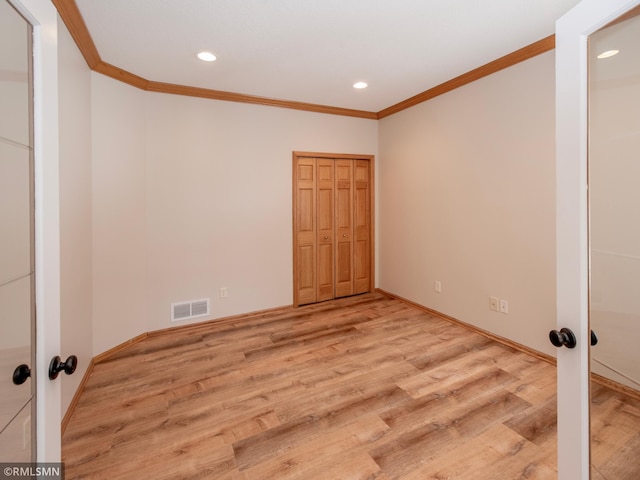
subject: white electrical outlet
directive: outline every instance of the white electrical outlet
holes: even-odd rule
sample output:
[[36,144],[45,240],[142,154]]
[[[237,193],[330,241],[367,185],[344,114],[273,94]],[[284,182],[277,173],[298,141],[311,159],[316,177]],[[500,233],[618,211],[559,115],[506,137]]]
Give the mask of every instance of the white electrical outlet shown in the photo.
[[501,299],[499,304],[500,312],[504,314],[508,314],[509,312],[509,305],[508,300]]
[[220,290],[219,294],[220,298],[227,298],[228,294],[227,287],[221,287]]
[[434,288],[435,292],[440,293],[441,293],[442,289],[442,285],[440,281],[435,281],[434,286]]
[[499,310],[499,299],[496,297],[490,296],[490,310],[498,312]]

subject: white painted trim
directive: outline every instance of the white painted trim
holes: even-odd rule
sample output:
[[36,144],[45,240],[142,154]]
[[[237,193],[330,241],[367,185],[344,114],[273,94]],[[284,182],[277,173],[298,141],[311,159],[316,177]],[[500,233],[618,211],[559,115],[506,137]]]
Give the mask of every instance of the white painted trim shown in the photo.
[[558,350],[558,479],[563,480],[586,480],[590,479],[589,366],[588,280],[587,158],[588,133],[587,126],[588,111],[587,82],[588,63],[587,48],[588,36],[639,3],[640,0],[584,0],[556,23],[556,109],[557,279],[557,328],[568,327],[576,334],[578,345],[574,350],[563,348]]
[[58,160],[58,78],[57,10],[49,0],[10,0],[11,4],[33,25],[34,75],[34,151],[35,207],[36,319],[36,402],[37,462],[60,462],[61,440],[60,382],[50,382],[47,373],[49,360],[60,352],[60,242]]

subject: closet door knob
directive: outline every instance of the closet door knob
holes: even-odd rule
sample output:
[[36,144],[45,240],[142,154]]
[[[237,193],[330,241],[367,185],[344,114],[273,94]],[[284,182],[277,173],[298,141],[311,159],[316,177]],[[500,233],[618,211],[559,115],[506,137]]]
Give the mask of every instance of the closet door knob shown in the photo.
[[329,237],[325,235],[323,238],[324,240],[328,240],[329,238]]

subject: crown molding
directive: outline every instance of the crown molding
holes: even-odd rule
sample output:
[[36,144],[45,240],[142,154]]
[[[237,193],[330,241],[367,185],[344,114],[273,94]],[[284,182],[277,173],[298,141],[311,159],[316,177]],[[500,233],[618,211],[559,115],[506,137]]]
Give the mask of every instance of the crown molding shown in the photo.
[[555,48],[555,35],[552,35],[459,76],[378,112],[368,111],[263,97],[245,94],[159,82],[143,78],[102,60],[89,31],[74,0],[51,0],[79,49],[90,69],[143,90],[147,91],[219,100],[254,104],[300,110],[320,113],[371,119],[381,119],[426,101],[496,72],[509,67]]
[[195,87],[153,81],[149,81],[146,90],[154,92],[188,96],[227,101],[255,104],[299,110],[328,114],[356,117],[370,119],[377,119],[376,113],[362,110],[358,110],[324,105],[270,98],[224,91]]
[[555,35],[551,35],[547,37],[477,68],[414,96],[378,112],[377,115],[378,120],[421,103],[470,83],[531,58],[551,50],[555,49]]
[[77,6],[75,0],[51,0],[79,49],[90,69],[95,70],[98,65],[102,62],[101,58],[88,29]]
[[101,61],[101,62],[94,67],[93,70],[104,75],[128,84],[143,90],[148,90],[149,85],[151,82],[141,77],[113,65]]

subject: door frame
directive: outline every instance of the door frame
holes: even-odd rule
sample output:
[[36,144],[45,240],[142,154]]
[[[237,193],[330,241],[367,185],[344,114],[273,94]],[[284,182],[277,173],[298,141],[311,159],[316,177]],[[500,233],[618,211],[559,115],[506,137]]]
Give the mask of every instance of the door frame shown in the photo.
[[375,177],[374,173],[375,161],[375,155],[346,154],[319,152],[292,151],[292,232],[293,240],[292,244],[293,248],[293,307],[299,307],[297,282],[298,283],[296,271],[298,266],[297,249],[297,196],[296,187],[297,183],[296,172],[296,167],[298,158],[320,158],[346,160],[364,160],[369,162],[370,208],[370,263],[371,269],[369,291],[374,291],[375,285]]
[[587,170],[588,138],[588,36],[639,4],[640,0],[584,0],[556,22],[556,202],[557,326],[571,328],[577,337],[577,346],[573,349],[562,348],[557,351],[558,435],[558,479],[563,480],[586,480],[590,478],[590,369],[589,346],[590,340],[589,317],[589,278]]
[[58,20],[57,11],[52,2],[39,0],[8,0],[31,23],[33,39],[33,110],[35,229],[35,292],[36,316],[35,354],[36,364],[31,366],[36,386],[36,458],[38,462],[59,462],[61,455],[61,415],[60,382],[51,382],[46,374],[50,359],[59,354],[60,340],[60,251],[58,115]]

